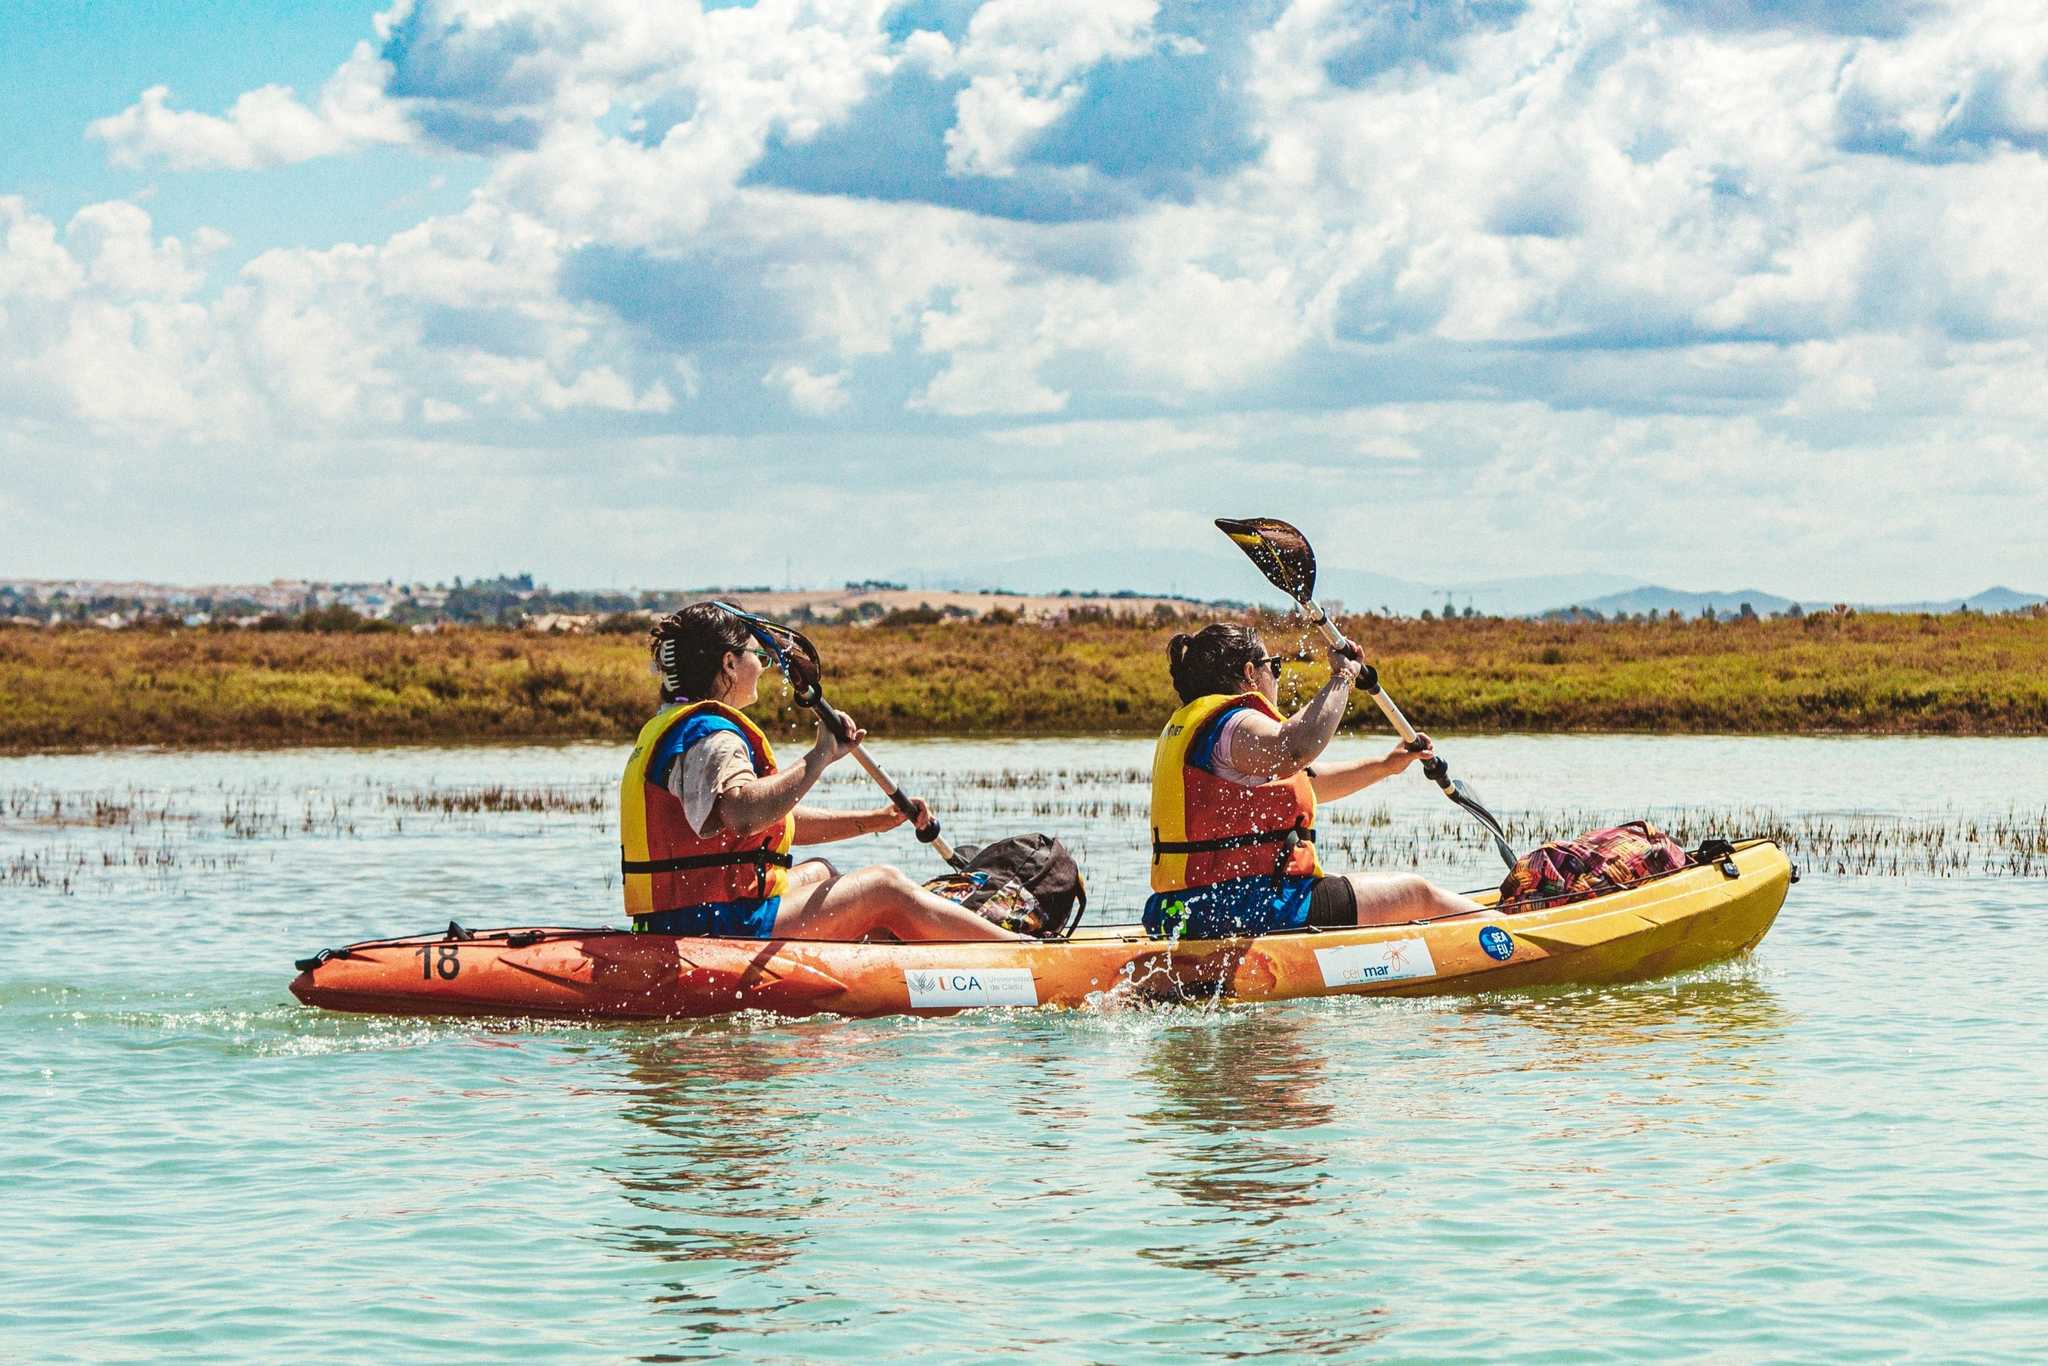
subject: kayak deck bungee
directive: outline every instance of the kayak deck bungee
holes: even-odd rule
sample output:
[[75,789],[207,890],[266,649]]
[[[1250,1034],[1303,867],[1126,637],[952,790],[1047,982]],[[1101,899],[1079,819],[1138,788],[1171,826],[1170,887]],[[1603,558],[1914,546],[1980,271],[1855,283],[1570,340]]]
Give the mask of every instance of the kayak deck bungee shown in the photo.
[[1258,937],[1169,943],[1124,926],[1083,928],[1067,940],[919,943],[730,939],[634,933],[613,928],[538,927],[424,935],[359,943],[304,959],[289,990],[303,1003],[343,1011],[628,1020],[704,1017],[751,1009],[794,1015],[944,1014],[985,1006],[1077,1006],[1122,1000],[1270,1001],[1319,996],[1460,994],[1543,985],[1593,985],[1640,980],[1721,962],[1755,946],[1771,927],[1796,873],[1776,843],[1740,842],[1726,859],[1692,865],[1598,897],[1543,909],[1475,914],[1407,924],[1282,932]]

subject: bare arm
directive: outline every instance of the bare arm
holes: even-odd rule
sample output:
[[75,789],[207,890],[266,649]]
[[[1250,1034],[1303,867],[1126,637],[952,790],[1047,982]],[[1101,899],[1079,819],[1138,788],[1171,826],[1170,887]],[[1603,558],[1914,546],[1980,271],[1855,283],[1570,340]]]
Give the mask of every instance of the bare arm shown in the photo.
[[746,834],[769,828],[796,810],[801,799],[822,774],[827,764],[815,761],[815,749],[797,764],[771,775],[754,778],[738,783],[721,794],[713,806],[710,824],[727,833]]
[[1245,714],[1232,735],[1229,766],[1248,776],[1275,780],[1290,777],[1309,765],[1328,746],[1343,719],[1358,665],[1341,655],[1333,660],[1330,679],[1303,708],[1280,724],[1256,712]]
[[[899,825],[907,818],[890,803],[874,809],[852,812],[799,805],[794,809],[795,825],[794,843],[804,845],[831,843],[866,834],[880,833]],[[923,826],[929,819],[928,809],[922,801],[913,799],[913,805],[919,810],[918,825]]]
[[1375,759],[1360,759],[1336,763],[1318,763],[1311,775],[1311,783],[1318,802],[1336,801],[1403,771],[1415,763],[1432,757],[1433,752],[1427,748],[1412,751],[1400,744],[1383,757]]
[[865,734],[841,713],[853,738],[843,742],[820,722],[815,744],[798,763],[771,775],[751,777],[719,794],[706,826],[735,834],[747,834],[767,829],[798,809],[800,801],[833,762],[847,754]]

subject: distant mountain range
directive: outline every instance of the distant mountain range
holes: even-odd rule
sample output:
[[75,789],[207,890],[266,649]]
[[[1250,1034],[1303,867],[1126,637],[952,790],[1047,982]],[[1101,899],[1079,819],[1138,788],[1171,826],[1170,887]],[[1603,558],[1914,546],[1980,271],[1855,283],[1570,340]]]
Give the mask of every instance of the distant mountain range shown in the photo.
[[[1796,603],[1803,612],[1828,611],[1836,605],[1831,601],[1794,600],[1755,589],[1727,591],[1688,592],[1653,586],[1641,586],[1563,605],[1612,616],[1618,613],[1662,615],[1675,609],[1683,616],[1699,616],[1711,608],[1718,617],[1738,614],[1745,603],[1762,616],[1786,612]],[[2040,595],[2023,593],[1996,586],[1965,598],[1885,603],[1855,602],[1848,605],[1864,611],[1912,613],[1946,613],[1965,609],[1976,612],[1993,613],[2021,610],[2048,600]]]
[[[1330,565],[1320,571],[1317,592],[1327,606],[1340,602],[1344,611],[1385,611],[1409,616],[1451,606],[1499,616],[1535,616],[1576,607],[1610,617],[1618,613],[1697,616],[1711,608],[1717,616],[1737,615],[1746,601],[1759,616],[1787,612],[1796,601],[1803,612],[1831,610],[1833,600],[1795,599],[1757,589],[1693,592],[1648,585],[1624,575],[1605,573],[1551,575],[1433,584]],[[898,571],[893,578],[908,585],[968,592],[1001,588],[1023,593],[1089,592],[1166,594],[1204,601],[1235,601],[1280,606],[1286,601],[1239,556],[1199,552],[1134,550],[1091,554],[1044,555],[1002,562],[974,575],[938,575],[922,570]],[[1990,613],[2020,610],[2048,600],[2042,596],[1996,586],[1966,598],[1892,603],[1852,603],[1858,610],[1943,613],[1964,609]]]

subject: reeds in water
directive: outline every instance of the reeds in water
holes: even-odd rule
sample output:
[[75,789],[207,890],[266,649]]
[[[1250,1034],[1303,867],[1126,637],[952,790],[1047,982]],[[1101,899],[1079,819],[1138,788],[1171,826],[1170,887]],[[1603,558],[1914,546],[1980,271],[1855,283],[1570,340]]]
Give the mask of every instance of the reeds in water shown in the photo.
[[587,814],[610,809],[615,799],[608,786],[601,790],[591,785],[518,787],[490,785],[478,787],[390,789],[384,795],[385,806],[446,815],[468,815],[513,812],[537,814]]
[[[1521,850],[1644,816],[1689,848],[1708,838],[1769,838],[1780,844],[1804,871],[1835,876],[2048,877],[2048,808],[1994,812],[1784,812],[1759,804],[1684,806],[1625,813],[1581,807],[1498,811],[1511,843]],[[905,773],[895,775],[942,813],[957,809],[992,827],[1028,821],[1060,829],[1087,828],[1098,853],[1141,861],[1148,856],[1149,775],[1139,770],[1047,767],[975,774]],[[1462,853],[1485,844],[1477,825],[1447,806],[1435,814],[1399,816],[1383,803],[1326,806],[1319,814],[1319,850],[1327,867],[1414,868],[1462,862]],[[833,774],[828,784],[854,790],[862,776]]]
[[[216,845],[223,840],[239,848],[285,840],[389,837],[456,822],[483,830],[502,820],[571,821],[587,827],[609,827],[615,817],[610,782],[462,785],[365,783],[284,790],[269,786],[164,792],[130,788],[67,792],[33,786],[0,789],[0,838],[18,845],[0,859],[0,884],[69,895],[91,879],[247,873],[248,856]],[[1766,837],[1778,842],[1806,873],[1845,877],[2048,877],[2048,808],[1968,812],[1783,812],[1767,805],[1675,806],[1631,814],[1575,807],[1500,812],[1510,841],[1523,850],[1642,814],[1690,848],[1707,838]],[[956,842],[1032,829],[1049,829],[1074,845],[1093,873],[1141,870],[1149,856],[1149,774],[1132,767],[1049,766],[974,772],[898,772],[907,789],[931,802]],[[1450,808],[1422,816],[1367,802],[1325,808],[1319,849],[1326,866],[1356,869],[1469,866],[1484,838],[1473,823]],[[880,803],[862,774],[841,768],[820,785],[819,801],[840,807]]]
[[244,844],[295,839],[351,839],[374,835],[403,835],[408,828],[507,816],[609,820],[614,798],[609,784],[473,785],[364,784],[343,788],[309,787],[286,793],[265,785],[165,792],[133,788],[70,792],[31,785],[0,789],[0,836],[24,841],[0,862],[0,884],[72,894],[91,881],[142,872],[161,883],[188,874],[234,873],[246,870],[247,856],[214,848],[216,840]]

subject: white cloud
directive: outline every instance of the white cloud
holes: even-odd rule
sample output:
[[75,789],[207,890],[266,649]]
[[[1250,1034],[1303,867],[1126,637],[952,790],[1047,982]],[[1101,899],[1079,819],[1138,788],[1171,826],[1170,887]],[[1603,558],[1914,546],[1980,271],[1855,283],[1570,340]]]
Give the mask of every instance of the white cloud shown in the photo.
[[948,169],[957,174],[1006,176],[1014,172],[1016,155],[1073,106],[1083,91],[1076,79],[1098,63],[1137,56],[1151,45],[1150,26],[1157,10],[1156,0],[990,0],[976,11],[962,43],[947,58],[931,47],[921,47],[917,55],[940,70],[968,76],[968,84],[955,99],[956,122],[945,136]]
[[[1369,7],[1301,0],[1249,35],[1143,0],[991,0],[952,33],[888,37],[884,2],[717,9],[617,0],[402,0],[311,101],[267,85],[218,116],[175,109],[161,86],[90,130],[118,164],[260,169],[395,141],[463,150],[491,160],[468,204],[377,241],[227,260],[217,236],[162,236],[135,202],[91,205],[59,228],[20,199],[0,198],[0,417],[82,435],[245,445],[253,468],[265,443],[440,443],[477,421],[511,444],[583,448],[609,424],[668,431],[672,446],[606,447],[728,461],[783,407],[815,417],[900,406],[906,431],[981,434],[989,424],[1043,465],[1072,450],[1107,462],[1122,441],[1179,452],[1217,480],[1255,483],[1297,456],[1324,471],[1372,468],[1373,498],[1475,518],[1482,531],[1584,562],[1607,537],[1683,564],[1650,530],[1615,530],[1616,483],[1810,489],[1877,528],[1934,516],[1875,465],[1929,442],[1944,470],[1988,469],[2038,494],[2048,274],[2035,242],[2048,211],[2048,35],[2029,0],[1906,7],[1851,24],[1755,5],[1723,24],[1653,3]],[[1759,492],[1751,555],[1782,533],[1858,555],[1818,512]],[[1591,522],[1551,534],[1516,529],[1517,505],[1472,488],[1587,499]],[[758,173],[764,158],[823,148],[848,160],[837,194]],[[1693,516],[1692,493],[1656,494],[1655,516]],[[1174,161],[1174,135],[1212,115]],[[733,447],[690,433],[741,432]]]
[[59,242],[54,223],[33,213],[25,199],[18,196],[0,196],[0,303],[10,299],[59,299],[82,286],[85,277],[82,267]]
[[[118,153],[254,165],[407,134],[404,119],[532,120],[532,148],[497,147],[498,168],[467,211],[402,232],[382,247],[358,307],[405,335],[426,307],[511,310],[548,335],[564,392],[618,394],[573,383],[563,349],[611,348],[608,366],[663,370],[679,358],[553,292],[569,253],[590,245],[738,265],[804,338],[852,357],[919,353],[935,362],[911,407],[951,415],[1057,411],[1097,395],[1175,406],[1188,396],[1251,390],[1307,352],[1335,345],[1609,343],[1707,351],[1730,337],[1793,343],[1868,328],[2039,331],[2038,276],[1961,247],[1954,223],[2023,252],[2043,161],[2029,152],[1994,153],[1997,176],[1839,151],[1845,103],[1916,108],[1991,72],[2007,125],[2029,127],[2028,51],[1999,49],[2021,16],[2008,5],[1939,15],[1892,40],[1793,29],[1773,36],[1680,28],[1646,4],[1589,9],[1540,0],[1513,22],[1460,29],[1454,13],[1370,18],[1303,0],[1247,47],[1247,84],[1266,154],[1251,164],[1099,230],[1121,259],[1107,274],[1041,267],[1061,228],[908,204],[836,200],[740,187],[770,135],[801,143],[849,117],[900,62],[958,83],[945,160],[954,173],[1002,177],[1107,65],[1201,45],[1160,28],[1156,4],[990,1],[954,43],[929,32],[891,50],[875,3],[824,14],[773,6],[702,13],[605,1],[568,9],[540,0],[428,0],[394,6],[323,91],[319,111],[253,91],[226,121],[170,113],[160,97],[96,127]],[[1361,38],[1427,55],[1343,88],[1325,70]],[[174,295],[192,271],[167,258],[146,270]],[[325,421],[351,409],[333,392],[304,406]],[[1571,366],[1582,382],[1619,369],[1594,359]],[[1896,122],[1923,143],[1940,130],[1900,113]],[[611,133],[621,113],[638,119],[638,139]]]
[[850,401],[845,386],[848,376],[845,371],[816,375],[798,364],[785,364],[774,367],[761,378],[764,385],[781,391],[792,408],[811,416],[826,416],[844,410]]
[[501,407],[524,419],[582,409],[627,413],[666,413],[674,407],[674,398],[665,383],[658,381],[637,392],[626,378],[602,364],[562,379],[546,361],[513,358],[474,352],[453,359],[454,372],[480,404]]
[[950,350],[946,366],[908,405],[914,410],[956,417],[991,415],[1009,416],[1060,412],[1067,406],[1068,394],[1048,388],[1033,373],[1049,352],[1042,347],[1037,353],[988,350]]
[[1937,160],[1973,159],[2009,145],[2048,151],[2048,29],[2032,0],[1975,0],[1900,42],[1857,43],[1839,76],[1838,130],[1856,146]]
[[175,237],[159,241],[153,236],[150,217],[142,208],[124,201],[111,201],[82,207],[69,223],[65,236],[84,264],[87,281],[117,296],[183,297],[196,289],[203,276],[196,263],[227,245],[225,236],[213,230],[202,229],[191,252]]
[[308,107],[287,86],[269,85],[242,94],[224,117],[173,109],[167,86],[150,86],[130,108],[88,124],[86,135],[107,144],[109,159],[118,166],[136,166],[160,163],[176,170],[215,169],[246,170],[297,163],[374,144],[407,142],[412,136],[399,108],[383,95],[391,69],[364,42],[323,87],[317,107]]
[[[296,435],[366,434],[403,427],[409,412],[437,426],[478,408],[533,422],[576,413],[664,414],[677,404],[668,380],[628,377],[634,358],[611,319],[564,303],[551,288],[560,243],[550,229],[489,203],[401,234],[386,245],[267,251],[244,265],[208,302],[195,301],[222,236],[202,228],[188,244],[155,234],[148,213],[132,202],[112,201],[81,208],[62,235],[17,200],[0,200],[0,299],[9,326],[0,334],[0,404],[148,441],[198,438],[256,441]],[[434,335],[436,318],[482,318],[466,331]],[[503,354],[489,348],[537,337],[537,355]],[[687,364],[669,372],[687,393],[698,383]]]

